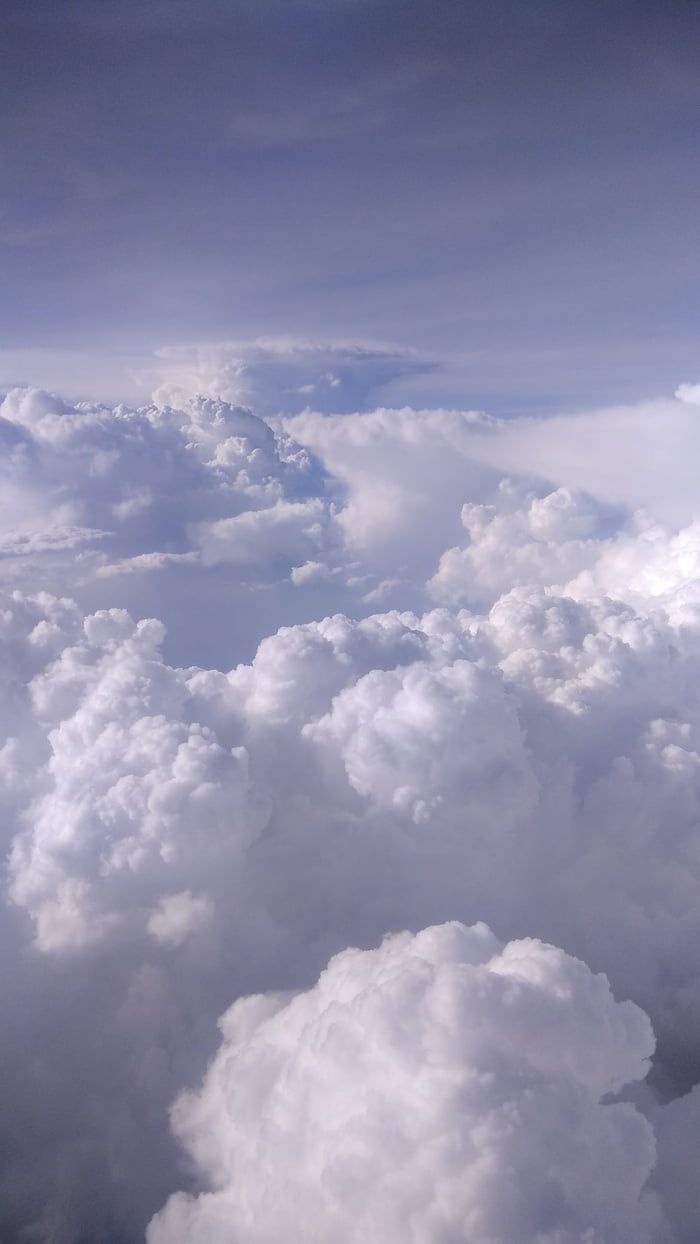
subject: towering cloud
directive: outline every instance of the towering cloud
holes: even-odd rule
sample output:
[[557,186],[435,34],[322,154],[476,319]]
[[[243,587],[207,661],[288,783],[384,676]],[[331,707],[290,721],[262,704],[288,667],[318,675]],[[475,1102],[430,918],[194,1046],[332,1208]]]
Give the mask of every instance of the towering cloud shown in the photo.
[[606,981],[555,948],[528,939],[501,946],[485,925],[449,924],[388,938],[377,951],[345,951],[334,958],[311,991],[293,997],[260,996],[237,1001],[221,1020],[222,1044],[199,1092],[183,1095],[173,1108],[173,1126],[211,1189],[196,1198],[175,1195],[148,1228],[148,1244],[270,1244],[277,1240],[398,1244],[454,1240],[529,1244],[533,1241],[652,1241],[655,1215],[642,1190],[655,1158],[651,1128],[630,1104],[602,1104],[600,1098],[645,1075],[654,1040],[647,1019],[632,1003],[615,1003]]

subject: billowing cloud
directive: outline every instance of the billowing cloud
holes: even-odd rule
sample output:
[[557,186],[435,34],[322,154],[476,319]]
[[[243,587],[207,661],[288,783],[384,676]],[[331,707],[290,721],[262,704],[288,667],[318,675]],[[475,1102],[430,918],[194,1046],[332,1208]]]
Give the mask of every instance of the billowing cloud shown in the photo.
[[173,1108],[173,1126],[209,1187],[196,1198],[175,1195],[148,1228],[148,1244],[271,1244],[279,1239],[417,1244],[449,1239],[508,1244],[652,1241],[655,1215],[642,1190],[655,1160],[651,1127],[631,1105],[600,1101],[628,1081],[644,1077],[653,1042],[649,1021],[632,1003],[615,1003],[606,980],[555,948],[528,939],[501,946],[484,925],[449,924],[388,938],[377,951],[345,951],[333,959],[313,989],[294,997],[260,996],[237,1001],[221,1020],[222,1043],[199,1092],[183,1095]]
[[[211,728],[190,719],[187,684],[158,660],[156,648],[163,631],[157,622],[133,624],[127,613],[114,611],[95,615],[85,621],[84,638],[35,679],[30,689],[37,716],[47,730],[50,749],[46,792],[35,801],[29,813],[30,832],[17,838],[10,858],[11,896],[34,915],[39,947],[54,949],[86,944],[128,917],[131,931],[155,883],[157,896],[173,875],[192,880],[202,868],[224,870],[227,857],[241,849],[263,827],[266,816],[250,806],[246,751],[223,746]],[[149,923],[149,931],[167,930],[173,902],[169,897]]]
[[[66,1244],[101,1238],[137,1241],[153,1217],[152,1239],[204,1238],[242,1244],[289,1238],[364,1238],[570,1244],[690,1244],[700,1211],[683,1147],[694,1125],[699,1077],[700,1001],[697,825],[700,821],[700,542],[693,512],[673,517],[666,480],[642,510],[593,471],[541,470],[542,425],[521,421],[512,429],[478,414],[433,410],[265,417],[216,396],[132,409],[70,403],[35,390],[11,392],[2,404],[3,490],[0,512],[0,793],[5,867],[0,915],[7,1040],[0,1048],[0,1082],[10,1106],[1,1122],[0,1236]],[[691,457],[695,430],[672,402],[665,412]],[[660,426],[647,407],[638,416],[648,435],[647,479]],[[594,414],[572,424],[572,444],[602,428]],[[167,1119],[175,1098],[174,1130],[195,1164],[183,1168]],[[509,462],[511,439],[527,448],[520,471]],[[218,1055],[216,1019],[230,1006]],[[357,1099],[363,1111],[347,1129],[342,1122]],[[425,1111],[409,1108],[418,1085]]]

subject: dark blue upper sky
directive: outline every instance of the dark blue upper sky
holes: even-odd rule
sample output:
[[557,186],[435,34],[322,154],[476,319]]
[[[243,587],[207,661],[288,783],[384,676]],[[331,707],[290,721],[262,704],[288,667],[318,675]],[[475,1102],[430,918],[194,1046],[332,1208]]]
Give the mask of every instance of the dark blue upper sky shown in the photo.
[[6,369],[22,370],[13,353],[27,349],[140,354],[162,345],[279,333],[395,342],[451,360],[448,369],[414,380],[415,400],[443,400],[504,410],[618,399],[660,392],[699,374],[700,5],[689,0],[293,0],[3,0],[0,249],[3,289],[1,331]]

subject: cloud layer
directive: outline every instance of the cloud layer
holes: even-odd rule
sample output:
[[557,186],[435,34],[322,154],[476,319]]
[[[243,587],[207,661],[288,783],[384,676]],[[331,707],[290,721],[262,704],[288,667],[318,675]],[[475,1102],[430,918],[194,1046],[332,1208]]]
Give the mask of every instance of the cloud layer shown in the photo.
[[[37,390],[13,390],[2,403],[3,501],[0,511],[0,784],[6,864],[1,912],[7,1039],[0,1049],[0,1079],[9,1105],[2,1123],[1,1238],[68,1244],[103,1239],[166,1241],[266,1244],[279,1240],[473,1241],[486,1244],[691,1244],[700,1213],[685,1150],[696,1123],[700,1008],[697,822],[700,818],[700,535],[684,499],[675,518],[668,479],[636,509],[628,482],[565,461],[561,428],[553,425],[548,472],[542,472],[540,423],[501,424],[475,412],[402,410],[274,416],[225,401],[215,383],[208,397],[172,394],[138,410],[69,403]],[[620,413],[620,425],[645,428],[646,471],[670,424],[685,441],[678,488],[696,435],[688,401]],[[603,417],[572,418],[572,437],[600,435]],[[523,447],[521,470],[512,471],[512,444]]]

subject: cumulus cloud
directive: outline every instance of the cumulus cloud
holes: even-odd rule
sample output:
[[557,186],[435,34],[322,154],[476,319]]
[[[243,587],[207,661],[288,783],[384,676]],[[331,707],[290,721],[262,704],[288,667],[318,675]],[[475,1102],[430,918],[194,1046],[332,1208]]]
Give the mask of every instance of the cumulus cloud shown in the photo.
[[171,946],[179,946],[194,932],[211,918],[212,912],[211,904],[206,896],[196,896],[188,890],[160,898],[158,906],[149,918],[147,926],[149,933],[160,943]]
[[[571,464],[556,420],[547,447],[538,420],[507,427],[479,414],[439,410],[263,416],[217,395],[131,409],[65,401],[36,390],[14,390],[2,403],[3,487],[0,509],[0,795],[5,868],[0,915],[8,1040],[0,1048],[0,1082],[11,1105],[0,1125],[0,1146],[14,1157],[0,1173],[0,1236],[72,1244],[95,1238],[152,1239],[276,1240],[281,1237],[387,1239],[686,1244],[696,1232],[700,1209],[683,1148],[695,1124],[700,1016],[697,824],[700,820],[700,540],[683,479],[696,436],[692,409],[681,403],[616,413],[612,430],[640,425],[641,479],[650,479],[662,418],[683,447],[676,518],[667,481],[638,508],[636,484],[615,486],[577,449],[604,427],[604,415],[572,417]],[[168,1105],[206,1077],[174,1110],[175,1131],[193,1163],[183,1168],[168,1130]],[[216,1019],[229,1005],[218,1055]]]
[[293,502],[281,500],[266,508],[219,520],[198,529],[196,535],[205,563],[230,562],[236,564],[264,564],[273,558],[280,557],[290,561],[323,546],[327,523],[327,512],[321,500],[315,498],[307,501]]
[[674,395],[680,400],[695,405],[700,404],[700,384],[686,383],[682,383],[677,388]]
[[499,487],[495,505],[464,503],[461,512],[461,521],[466,533],[467,545],[450,548],[441,554],[438,567],[429,584],[431,595],[448,604],[482,604],[521,584],[565,584],[576,574],[600,559],[601,541],[611,520],[605,508],[590,498],[562,487],[539,496],[505,479]]
[[528,939],[501,946],[484,925],[450,924],[388,938],[377,951],[345,951],[333,959],[312,990],[294,997],[260,996],[237,1001],[221,1020],[222,1044],[199,1091],[180,1097],[173,1110],[173,1125],[209,1188],[196,1198],[175,1195],[148,1228],[149,1244],[303,1241],[409,1241],[461,1240],[529,1244],[533,1241],[651,1241],[654,1215],[642,1192],[655,1158],[651,1127],[631,1105],[600,1101],[626,1083],[644,1076],[654,1040],[646,1017],[631,1003],[615,1003],[606,980],[555,948]]
[[[193,877],[203,868],[225,870],[227,858],[251,840],[266,821],[250,800],[245,749],[222,746],[214,731],[192,719],[186,682],[159,660],[157,650],[163,629],[154,621],[134,624],[125,612],[111,611],[86,618],[83,638],[33,680],[30,692],[37,717],[46,728],[50,751],[44,791],[27,812],[28,831],[16,838],[10,859],[12,898],[35,917],[39,947],[51,950],[85,944],[128,918],[132,932],[150,888],[162,886],[158,878]],[[149,932],[168,932],[186,913],[187,903],[182,894],[162,900],[160,912],[148,922]]]
[[[247,617],[254,643],[277,624],[280,602],[274,584],[288,582],[292,566],[322,557],[340,565],[332,489],[327,493],[323,469],[281,429],[274,428],[247,409],[217,399],[196,397],[175,408],[151,404],[135,409],[68,402],[38,390],[13,389],[0,404],[0,433],[7,447],[0,468],[3,486],[0,507],[0,581],[31,593],[40,587],[58,594],[71,593],[87,610],[117,605],[164,616],[174,648],[190,656],[194,633],[185,616],[194,590],[212,619],[220,618],[214,638],[217,652],[229,647],[229,665],[238,653],[226,638],[232,617]],[[272,590],[266,623],[248,598],[259,585]],[[210,568],[218,565],[231,567],[226,593]]]
[[292,567],[290,574],[291,581],[297,586],[301,586],[305,584],[327,580],[331,573],[328,567],[325,563],[317,561],[309,560],[300,565]]
[[135,410],[84,405],[71,406],[39,390],[12,390],[0,405],[3,427],[8,429],[10,452],[3,464],[12,490],[5,503],[8,525],[28,510],[34,515],[30,532],[37,532],[34,497],[42,493],[43,503],[39,508],[50,538],[56,539],[57,521],[63,529],[68,515],[87,521],[87,539],[103,534],[108,551],[122,554],[164,556],[185,552],[193,546],[189,530],[205,531],[207,525],[303,499],[315,487],[308,454],[247,410],[214,400],[195,399],[179,410],[149,406]]

